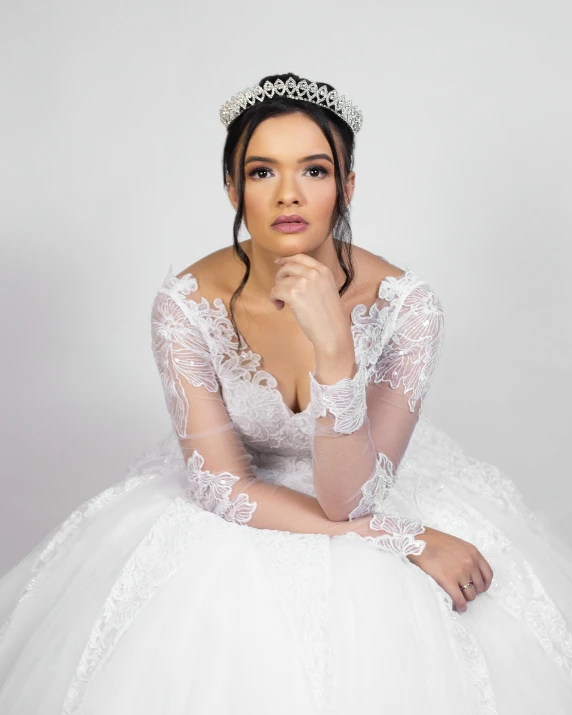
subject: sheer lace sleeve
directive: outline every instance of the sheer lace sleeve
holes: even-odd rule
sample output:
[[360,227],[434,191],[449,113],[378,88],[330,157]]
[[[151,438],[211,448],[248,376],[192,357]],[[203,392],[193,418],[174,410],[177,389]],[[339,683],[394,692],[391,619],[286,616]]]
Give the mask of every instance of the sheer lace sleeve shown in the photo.
[[[314,420],[313,447],[313,471],[315,491],[326,514],[333,519],[354,519],[375,512],[393,485],[399,465],[415,428],[441,352],[444,330],[443,307],[427,284],[419,281],[397,309],[393,331],[378,355],[373,354],[371,363],[366,348],[353,378],[345,378],[331,385],[319,385],[311,373],[311,414]],[[369,353],[376,350],[374,340]],[[383,344],[383,332],[378,341]]]

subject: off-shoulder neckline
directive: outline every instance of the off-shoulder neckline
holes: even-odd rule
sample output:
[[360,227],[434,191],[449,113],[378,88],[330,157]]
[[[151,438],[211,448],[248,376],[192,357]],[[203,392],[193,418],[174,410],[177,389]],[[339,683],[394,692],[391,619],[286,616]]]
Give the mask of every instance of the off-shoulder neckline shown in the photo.
[[[376,294],[376,298],[371,305],[367,306],[365,303],[359,303],[354,306],[350,312],[350,323],[353,328],[355,325],[354,314],[358,313],[359,309],[365,309],[368,315],[382,295],[382,289],[387,285],[395,285],[400,283],[407,277],[412,276],[419,279],[416,273],[407,267],[399,276],[386,276],[380,280]],[[203,300],[209,307],[218,302],[219,306],[224,310],[224,314],[217,318],[228,322],[232,327],[232,322],[229,317],[228,311],[222,298],[217,297],[210,301],[201,293],[198,279],[193,273],[188,272],[180,277],[173,272],[171,264],[167,274],[167,279],[171,278],[178,282],[182,282],[190,278],[194,279],[201,297],[199,302],[185,294],[186,299],[198,304]],[[305,408],[299,412],[294,412],[285,402],[281,392],[278,388],[268,386],[271,391],[277,393],[277,396],[285,409],[291,418],[298,418],[304,416],[308,413],[310,406],[310,402]],[[253,356],[258,359],[259,366],[263,364],[264,360],[263,356],[253,350],[240,331],[238,333],[246,349]],[[263,367],[259,370],[264,372],[271,377],[278,384],[277,378],[270,372]]]

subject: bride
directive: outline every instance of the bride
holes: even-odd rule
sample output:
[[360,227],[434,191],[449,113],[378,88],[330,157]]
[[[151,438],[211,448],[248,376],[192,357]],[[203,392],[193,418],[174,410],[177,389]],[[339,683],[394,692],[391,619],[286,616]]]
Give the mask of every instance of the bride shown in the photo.
[[[124,479],[79,507],[0,581],[0,715],[188,715],[358,713],[445,715],[572,714],[572,563],[569,550],[523,500],[514,483],[492,465],[474,459],[423,415],[423,405],[439,360],[444,334],[443,306],[425,279],[351,243],[348,209],[354,192],[353,146],[363,118],[359,109],[329,85],[318,85],[294,75],[274,75],[234,97],[221,108],[220,117],[227,131],[223,160],[225,187],[236,213],[233,245],[206,255],[177,274],[168,271],[152,304],[152,347],[173,429],[129,468]],[[243,221],[251,238],[237,240]]]

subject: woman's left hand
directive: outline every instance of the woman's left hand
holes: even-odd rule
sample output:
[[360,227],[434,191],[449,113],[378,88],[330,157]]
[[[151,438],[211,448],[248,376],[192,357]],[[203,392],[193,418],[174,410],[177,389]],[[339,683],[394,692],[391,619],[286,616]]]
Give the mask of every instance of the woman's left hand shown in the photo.
[[332,351],[353,344],[351,337],[351,329],[342,309],[341,301],[333,275],[329,268],[315,259],[302,253],[279,258],[277,263],[280,267],[276,275],[276,282],[269,295],[270,299],[279,311],[286,303],[290,308],[304,333],[316,348]]

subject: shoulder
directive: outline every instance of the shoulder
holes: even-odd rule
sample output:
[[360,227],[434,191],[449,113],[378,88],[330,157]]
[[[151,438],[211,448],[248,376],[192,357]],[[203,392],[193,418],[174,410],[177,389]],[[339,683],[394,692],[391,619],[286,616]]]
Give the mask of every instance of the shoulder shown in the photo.
[[226,264],[228,260],[229,248],[224,248],[205,256],[177,273],[170,269],[154,298],[152,306],[152,313],[154,322],[183,326],[188,329],[200,326],[202,316],[210,314],[213,310],[212,301],[221,295],[220,290],[222,283],[219,277],[227,275]]
[[202,297],[206,297],[207,301],[212,302],[214,298],[223,296],[232,293],[241,280],[244,270],[244,266],[234,253],[233,246],[228,246],[206,255],[180,272],[176,277],[180,280],[191,276],[195,278]]
[[[372,305],[379,299],[391,304],[395,309],[397,323],[407,322],[411,324],[412,315],[429,317],[434,329],[441,333],[443,328],[443,307],[440,300],[429,283],[418,274],[408,268],[403,268],[391,263],[385,258],[362,248],[354,247],[356,274],[351,302]],[[378,315],[385,320],[385,313],[381,311]]]
[[345,298],[349,304],[364,304],[368,306],[372,305],[377,299],[381,284],[387,280],[394,281],[399,279],[403,275],[404,270],[393,264],[383,257],[358,246],[352,246],[352,255],[355,271],[354,278]]
[[[443,340],[444,332],[444,312],[442,302],[428,281],[410,268],[401,269],[378,257],[381,262],[377,263],[373,262],[374,274],[381,275],[378,297],[393,307],[393,337],[402,340],[407,334],[411,339],[426,343],[431,342],[439,343]],[[381,311],[379,316],[385,320],[385,313]]]
[[352,246],[352,253],[357,269],[357,276],[362,284],[370,283],[374,285],[384,278],[389,277],[397,278],[404,273],[403,269],[391,263],[382,256],[361,247],[356,246]]
[[373,286],[377,283],[379,293],[378,297],[398,306],[401,313],[410,312],[429,312],[442,319],[443,307],[439,298],[428,281],[414,271],[408,268],[402,269],[390,263],[380,256],[367,252],[369,256],[365,262],[367,269],[364,274],[366,278],[365,283]]
[[425,353],[440,354],[442,343],[444,339],[445,325],[443,306],[439,298],[429,284],[412,271],[407,271],[395,288],[386,284],[380,292],[380,297],[391,301],[395,300],[396,307],[393,331],[389,348],[397,346],[401,350],[406,346],[410,346],[405,352],[415,352],[420,350]]

